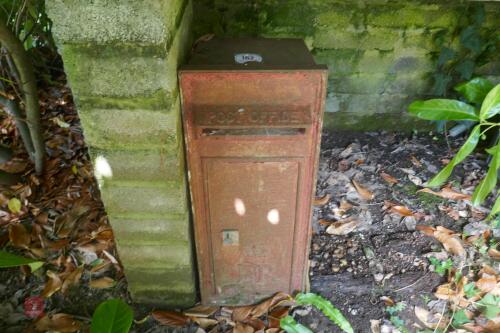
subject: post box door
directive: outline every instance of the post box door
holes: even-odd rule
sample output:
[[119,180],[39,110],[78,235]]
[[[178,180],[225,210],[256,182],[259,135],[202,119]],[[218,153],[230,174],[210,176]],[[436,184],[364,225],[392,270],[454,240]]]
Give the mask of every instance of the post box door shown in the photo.
[[253,302],[284,288],[288,289],[291,282],[291,271],[293,255],[294,231],[296,214],[298,186],[299,182],[300,159],[294,160],[272,159],[252,160],[225,158],[207,158],[204,163],[206,172],[208,201],[210,237],[213,254],[213,263],[215,298],[230,303]]

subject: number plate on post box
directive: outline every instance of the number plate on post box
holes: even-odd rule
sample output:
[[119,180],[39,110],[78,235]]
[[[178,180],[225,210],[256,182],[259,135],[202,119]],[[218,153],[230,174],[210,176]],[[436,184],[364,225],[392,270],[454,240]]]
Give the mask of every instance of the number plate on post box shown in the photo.
[[203,304],[246,304],[256,302],[278,291],[291,293],[307,288],[308,249],[310,240],[311,202],[313,198],[327,77],[327,67],[315,64],[303,41],[295,39],[216,39],[197,45],[189,63],[179,69],[184,129],[192,204],[201,296]]

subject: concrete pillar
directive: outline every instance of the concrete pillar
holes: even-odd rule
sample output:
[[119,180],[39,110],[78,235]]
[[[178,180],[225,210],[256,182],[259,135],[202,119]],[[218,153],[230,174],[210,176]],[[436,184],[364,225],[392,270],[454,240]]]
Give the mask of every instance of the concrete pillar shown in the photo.
[[185,177],[177,70],[178,65],[190,47],[190,28],[193,7],[189,0],[46,0],[47,13],[53,21],[53,32],[78,109],[87,143],[101,184],[101,195],[115,235],[119,253],[132,296],[136,301],[181,307],[193,305],[196,294]]

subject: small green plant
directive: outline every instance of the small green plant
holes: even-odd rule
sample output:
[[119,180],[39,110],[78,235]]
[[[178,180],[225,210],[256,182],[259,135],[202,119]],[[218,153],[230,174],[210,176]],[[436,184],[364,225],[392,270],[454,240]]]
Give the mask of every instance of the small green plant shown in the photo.
[[430,257],[429,260],[431,264],[435,267],[435,272],[441,276],[443,276],[448,273],[448,272],[453,266],[453,261],[449,258],[446,260],[440,260],[434,257]]
[[[448,99],[432,99],[423,101],[419,100],[410,104],[409,112],[422,119],[429,120],[451,120],[456,121],[465,120],[472,121],[477,123],[472,130],[468,138],[450,162],[425,185],[435,187],[442,185],[449,177],[455,167],[474,151],[480,139],[484,139],[486,131],[500,131],[500,122],[492,120],[500,113],[500,84],[495,86],[487,80],[480,78],[475,78],[454,88],[461,93],[470,104],[458,100]],[[497,181],[497,171],[500,167],[500,144],[497,139],[496,145],[486,150],[491,156],[491,160],[487,174],[475,189],[472,198],[473,205],[478,205],[482,203],[490,192],[494,191]],[[500,212],[500,195],[496,200],[489,217],[493,217]]]
[[402,302],[398,302],[392,306],[386,307],[385,311],[389,313],[390,314],[390,318],[389,319],[391,323],[403,333],[406,333],[410,332],[406,329],[404,320],[401,319],[397,314],[406,308],[406,303]]
[[[333,306],[331,302],[316,294],[312,293],[299,293],[295,298],[296,303],[300,305],[312,305],[321,311],[334,323],[343,331],[347,333],[354,333],[352,326],[339,310]],[[280,320],[280,326],[288,333],[308,333],[312,332],[306,327],[295,322],[295,321],[291,316],[287,316]]]
[[127,333],[132,325],[133,317],[133,313],[131,308],[126,303],[119,299],[112,299],[101,303],[94,312],[91,324],[91,333]]

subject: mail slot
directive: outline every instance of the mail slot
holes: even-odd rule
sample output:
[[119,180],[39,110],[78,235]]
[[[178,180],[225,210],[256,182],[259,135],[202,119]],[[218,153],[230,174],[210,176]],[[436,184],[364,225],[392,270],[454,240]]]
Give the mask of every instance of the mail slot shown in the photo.
[[187,65],[182,66],[179,71],[182,101],[182,109],[199,276],[201,298],[204,304],[248,304],[269,296],[278,291],[291,292],[308,289],[308,252],[311,230],[311,201],[313,197],[320,140],[327,74],[326,66],[316,65],[302,39],[260,39],[215,39],[197,44]]

